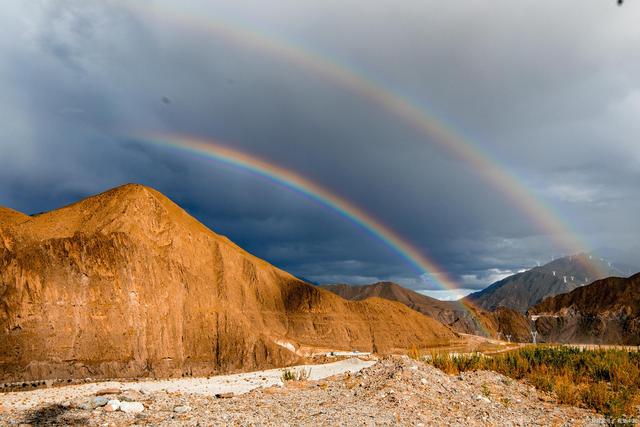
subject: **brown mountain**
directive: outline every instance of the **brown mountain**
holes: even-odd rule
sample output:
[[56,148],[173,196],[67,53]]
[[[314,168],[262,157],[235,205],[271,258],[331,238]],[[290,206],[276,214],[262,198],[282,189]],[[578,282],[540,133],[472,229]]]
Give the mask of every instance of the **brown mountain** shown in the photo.
[[571,292],[546,299],[528,311],[535,319],[535,324],[542,340],[552,342],[640,345],[640,273],[628,278],[613,277],[597,281],[589,285],[576,289]]
[[306,349],[319,348],[385,352],[438,344],[458,338],[449,328],[400,304],[378,299],[352,303],[308,284],[250,254],[222,236],[215,234],[157,191],[138,185],[127,185],[51,212],[30,217],[5,209],[0,212],[0,381],[52,378],[166,376],[201,374],[283,365],[295,361]]
[[6,226],[29,220],[30,218],[29,216],[13,210],[8,208],[2,207],[0,205],[0,226]]
[[545,265],[531,269],[527,271],[510,276],[466,297],[466,300],[484,309],[492,311],[500,307],[506,307],[524,313],[531,307],[547,297],[562,294],[599,279],[623,273],[614,266],[592,255],[582,254],[557,259]]
[[495,338],[510,336],[513,341],[528,342],[531,338],[530,333],[529,322],[525,316],[520,313],[502,307],[495,312],[489,312],[470,306],[464,306],[458,301],[442,301],[410,290],[392,282],[380,282],[375,284],[359,286],[342,284],[320,286],[346,299],[357,301],[362,301],[373,297],[377,297],[399,302],[410,308],[450,326],[457,332],[478,335],[489,336]]

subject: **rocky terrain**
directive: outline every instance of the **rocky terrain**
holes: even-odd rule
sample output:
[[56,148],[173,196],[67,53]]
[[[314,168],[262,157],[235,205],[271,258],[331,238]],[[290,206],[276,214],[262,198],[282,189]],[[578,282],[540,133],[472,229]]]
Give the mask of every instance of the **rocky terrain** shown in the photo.
[[508,336],[512,341],[521,342],[530,342],[530,325],[527,317],[516,311],[501,306],[493,312],[482,310],[467,301],[462,302],[458,301],[442,301],[413,291],[391,282],[380,282],[375,284],[358,286],[345,284],[323,285],[321,287],[335,293],[343,298],[355,301],[362,301],[370,298],[377,297],[399,302],[414,310],[431,317],[449,326],[457,332],[504,339]]
[[527,271],[510,276],[466,297],[465,300],[491,312],[499,307],[505,307],[524,313],[531,307],[547,297],[566,293],[597,280],[612,276],[619,276],[624,273],[614,265],[593,255],[581,254],[557,259],[545,265],[533,268]]
[[576,289],[569,293],[548,298],[529,310],[529,314],[534,316],[536,328],[542,341],[596,344],[640,345],[640,273],[628,278],[609,278],[597,281],[590,285]]
[[450,328],[399,303],[376,298],[360,302],[347,301],[334,294],[308,284],[250,254],[222,236],[211,231],[157,191],[138,185],[126,185],[54,211],[30,217],[4,208],[0,214],[0,383],[31,380],[86,378],[183,377],[289,365],[319,348],[404,353],[408,347],[436,345],[460,339]]
[[[540,393],[530,386],[491,372],[481,371],[449,376],[429,365],[403,357],[390,357],[356,373],[347,373],[316,381],[292,381],[270,387],[258,388],[244,395],[220,395],[166,391],[141,392],[123,387],[78,395],[72,400],[67,400],[62,388],[24,392],[20,408],[6,407],[0,415],[0,425],[30,424],[34,426],[71,425],[120,426],[137,425],[172,426],[225,425],[271,425],[275,426],[324,425],[411,425],[418,426],[441,425],[464,426],[580,426],[605,424],[603,418],[587,410],[558,404],[549,396]],[[32,393],[41,393],[38,399],[31,397]],[[14,402],[16,392],[10,396]]]

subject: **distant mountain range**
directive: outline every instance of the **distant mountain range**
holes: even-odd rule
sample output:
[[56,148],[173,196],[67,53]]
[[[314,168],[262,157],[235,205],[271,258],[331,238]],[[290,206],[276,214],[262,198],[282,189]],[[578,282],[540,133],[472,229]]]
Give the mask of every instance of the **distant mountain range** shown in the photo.
[[[537,327],[541,341],[622,344],[636,344],[639,335],[640,274],[628,279],[612,277],[628,275],[635,268],[618,262],[614,263],[592,254],[582,254],[557,259],[547,264],[506,278],[459,301],[443,301],[423,295],[391,282],[382,282],[361,286],[341,284],[320,286],[346,299],[360,301],[376,297],[399,302],[452,328],[458,332],[504,339],[508,336],[514,341],[531,342],[531,329]],[[533,322],[528,315],[532,314],[537,321]]]
[[628,278],[613,277],[597,281],[587,286],[578,288],[568,293],[547,298],[529,310],[529,314],[533,317],[541,341],[583,343],[640,345],[640,273]]
[[557,259],[545,265],[533,268],[527,271],[510,276],[493,284],[482,290],[469,295],[464,299],[486,310],[492,311],[500,307],[506,307],[524,313],[531,307],[547,297],[566,293],[597,280],[612,276],[628,276],[633,271],[631,267],[622,267],[618,264],[610,263],[594,255],[581,254]]
[[399,302],[427,316],[431,317],[461,333],[480,335],[504,339],[508,336],[514,341],[527,342],[531,339],[529,321],[524,315],[513,310],[502,307],[494,312],[489,312],[469,306],[465,306],[458,301],[443,301],[423,295],[392,282],[381,282],[363,286],[343,284],[321,285],[322,288],[329,290],[346,299],[356,301],[361,301],[376,297]]

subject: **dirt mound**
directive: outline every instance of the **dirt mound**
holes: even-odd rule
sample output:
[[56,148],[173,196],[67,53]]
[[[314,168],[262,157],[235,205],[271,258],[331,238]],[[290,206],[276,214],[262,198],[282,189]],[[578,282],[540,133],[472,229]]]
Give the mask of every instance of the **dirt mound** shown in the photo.
[[0,381],[8,382],[28,379],[206,375],[212,373],[285,365],[298,359],[300,347],[310,347],[383,352],[442,343],[457,337],[449,328],[400,304],[377,299],[353,303],[305,283],[242,250],[226,238],[212,232],[156,190],[137,185],[127,185],[54,211],[32,217],[3,213],[2,218],[18,218],[0,224]]

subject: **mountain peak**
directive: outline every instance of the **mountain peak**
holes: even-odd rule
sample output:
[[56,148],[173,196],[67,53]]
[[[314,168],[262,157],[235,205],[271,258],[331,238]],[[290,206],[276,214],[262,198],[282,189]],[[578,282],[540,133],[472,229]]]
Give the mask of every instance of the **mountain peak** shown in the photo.
[[29,235],[38,239],[62,238],[78,233],[92,234],[98,232],[107,235],[120,232],[130,235],[138,235],[143,234],[156,240],[163,235],[168,238],[172,231],[182,230],[192,233],[203,233],[216,238],[223,238],[205,227],[167,197],[155,189],[139,184],[126,184],[52,211],[33,216],[31,221],[23,226],[29,228]]
[[501,306],[509,308],[525,313],[529,308],[548,297],[568,292],[602,278],[620,275],[621,273],[614,265],[592,254],[582,254],[567,256],[556,259],[544,265],[510,276],[495,283],[482,290],[469,295],[466,299],[487,310],[494,310]]
[[6,297],[0,307],[0,341],[12,354],[0,351],[0,381],[47,378],[140,376],[155,375],[169,376],[287,365],[312,349],[326,349],[389,352],[403,351],[414,343],[439,345],[459,338],[449,328],[398,303],[380,300],[351,302],[308,284],[252,255],[204,226],[164,195],[146,186],[128,184],[2,229],[0,264],[0,280]]

